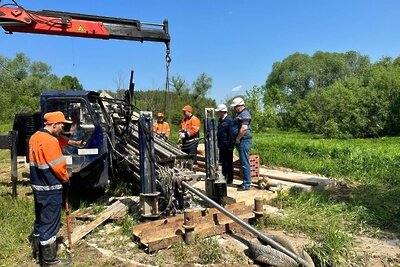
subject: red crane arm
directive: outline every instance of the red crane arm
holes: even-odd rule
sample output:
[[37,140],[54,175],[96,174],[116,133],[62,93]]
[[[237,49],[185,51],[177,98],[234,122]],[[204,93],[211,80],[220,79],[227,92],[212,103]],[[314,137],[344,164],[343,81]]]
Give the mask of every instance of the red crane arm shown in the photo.
[[0,7],[0,26],[9,33],[18,32],[78,37],[105,39],[117,39],[137,41],[144,42],[142,41],[164,42],[169,49],[170,37],[168,30],[168,21],[164,20],[163,24],[143,23],[137,20],[88,15],[82,14],[53,11],[30,11],[26,10],[21,7],[14,8]]

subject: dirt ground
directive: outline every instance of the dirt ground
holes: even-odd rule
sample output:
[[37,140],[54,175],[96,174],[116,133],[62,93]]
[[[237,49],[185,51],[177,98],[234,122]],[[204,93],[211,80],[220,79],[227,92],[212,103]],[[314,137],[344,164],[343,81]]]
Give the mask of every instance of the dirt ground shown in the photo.
[[[196,258],[190,258],[183,262],[176,262],[176,250],[171,248],[159,251],[153,254],[149,254],[138,248],[136,244],[127,237],[117,236],[111,234],[119,229],[111,224],[107,224],[103,229],[89,236],[75,248],[73,259],[73,266],[81,266],[80,263],[84,264],[88,262],[88,258],[96,259],[96,265],[90,266],[108,266],[107,264],[113,264],[109,266],[199,266],[260,266],[246,256],[247,246],[241,241],[241,237],[250,240],[255,240],[248,234],[243,232],[230,234],[225,234],[214,237],[223,249],[223,257],[220,264],[206,265],[196,262]],[[377,239],[359,236],[355,248],[355,255],[350,255],[350,259],[357,263],[349,263],[349,266],[373,266],[379,267],[400,266],[400,241],[397,239]],[[296,247],[301,248],[310,243],[309,239],[301,235],[289,235],[280,231],[264,231],[268,235],[282,236],[289,240]]]
[[[165,266],[259,266],[246,256],[247,246],[241,242],[242,238],[249,240],[254,238],[248,233],[243,231],[231,234],[225,234],[214,237],[222,249],[221,260],[219,264],[202,264],[200,260],[191,254],[194,248],[187,248],[182,244],[181,250],[171,247],[151,254],[147,253],[142,249],[129,237],[120,234],[120,227],[112,222],[108,222],[94,230],[91,234],[87,236],[79,243],[74,245],[74,251],[72,256],[73,262],[72,266]],[[388,235],[389,238],[379,239],[362,236],[355,237],[356,241],[354,245],[354,253],[349,256],[350,261],[355,263],[349,263],[348,266],[380,266],[385,267],[400,266],[400,243],[399,236]],[[297,247],[303,247],[311,242],[308,238],[302,235],[290,235],[281,231],[273,231],[266,229],[262,231],[269,235],[284,236]],[[9,169],[7,170],[0,170],[0,180],[9,179]],[[180,253],[188,253],[188,258],[181,257],[182,261],[176,259],[183,255],[176,255]],[[25,266],[38,266],[32,261]],[[25,187],[29,188],[27,184],[23,183]],[[61,254],[66,256],[65,251]],[[19,173],[24,170],[20,168]],[[64,228],[61,233],[64,233]]]

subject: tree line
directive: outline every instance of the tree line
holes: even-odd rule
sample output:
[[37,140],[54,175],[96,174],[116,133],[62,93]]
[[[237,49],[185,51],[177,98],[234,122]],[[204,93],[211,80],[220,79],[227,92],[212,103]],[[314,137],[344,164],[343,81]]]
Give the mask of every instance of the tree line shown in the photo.
[[[400,134],[400,57],[396,58],[384,57],[373,64],[368,56],[352,51],[337,53],[318,51],[312,55],[295,53],[274,64],[264,84],[247,90],[244,97],[253,117],[253,130],[261,132],[269,128],[275,128],[321,134],[327,137],[373,137]],[[3,96],[0,100],[0,123],[12,122],[14,114],[39,111],[39,97],[42,92],[49,89],[55,90],[84,89],[77,78],[67,75],[61,78],[51,73],[51,67],[42,62],[32,61],[22,53],[17,53],[13,60],[0,56],[0,89]],[[192,104],[195,114],[201,118],[204,113],[204,108],[215,107],[215,101],[207,96],[212,86],[212,78],[205,73],[201,73],[198,78],[189,85],[181,75],[172,76],[170,82],[170,91],[166,93],[164,89],[156,88],[144,91],[135,88],[134,103],[138,109],[164,113],[169,122],[178,124],[182,116],[181,108],[187,104]],[[122,98],[125,88],[115,91],[105,90],[113,96]]]
[[342,53],[334,53],[318,51],[311,56],[306,54],[294,53],[280,62],[274,63],[271,71],[264,85],[254,87],[246,92],[246,97],[253,112],[255,127],[259,132],[269,128],[278,128],[283,130],[294,129],[304,132],[317,133],[329,137],[375,137],[389,135],[399,135],[400,128],[400,57],[394,58],[384,57],[372,64],[369,57],[354,51]]
[[[40,96],[44,91],[51,90],[82,90],[84,89],[78,78],[67,75],[60,78],[52,73],[52,68],[44,62],[32,61],[23,53],[17,53],[13,59],[0,56],[0,88],[2,95],[0,99],[0,122],[4,124],[12,122],[15,114],[22,113],[31,113],[39,111],[39,104]],[[166,93],[165,89],[143,90],[135,90],[134,99],[134,103],[137,108],[141,110],[153,111],[154,113],[163,112],[170,123],[178,124],[182,116],[182,109],[184,105],[189,104],[193,106],[194,113],[201,118],[205,107],[214,107],[216,102],[212,99],[207,97],[207,95],[212,86],[212,78],[202,72],[197,79],[190,85],[179,75],[172,77],[170,83],[171,91]],[[123,98],[126,89],[119,89],[114,92],[104,88],[104,91],[117,98]]]
[[32,61],[22,53],[17,53],[14,59],[10,59],[0,55],[0,91],[2,95],[0,99],[0,123],[8,123],[12,121],[16,113],[31,113],[39,110],[39,101],[41,93],[47,90],[67,90],[71,89],[82,90],[82,86],[77,78],[67,75],[60,78],[50,72],[52,67],[42,62]]
[[[204,108],[214,108],[216,104],[215,100],[208,97],[207,96],[212,86],[212,78],[205,73],[201,73],[197,79],[190,85],[180,75],[172,76],[170,82],[170,91],[165,91],[165,89],[143,90],[135,90],[133,102],[134,106],[139,110],[152,111],[154,116],[159,112],[164,113],[166,120],[173,124],[178,125],[183,116],[182,109],[185,105],[191,105],[193,108],[193,114],[202,119],[204,115]],[[116,98],[122,98],[126,89],[119,89],[115,92],[106,90],[107,93]]]

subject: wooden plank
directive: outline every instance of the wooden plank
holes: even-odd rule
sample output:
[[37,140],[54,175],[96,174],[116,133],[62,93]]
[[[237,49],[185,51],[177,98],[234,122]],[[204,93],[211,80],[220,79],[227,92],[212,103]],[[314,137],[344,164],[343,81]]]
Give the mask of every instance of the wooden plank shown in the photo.
[[[142,244],[148,248],[149,251],[155,251],[161,249],[167,248],[173,244],[184,240],[184,233],[179,235],[170,236],[160,239],[149,239],[145,241],[147,242]],[[195,229],[195,233],[203,237],[207,237],[220,234],[236,229],[240,229],[242,227],[238,224],[233,222],[222,225],[209,225],[209,226],[199,230]],[[242,215],[244,221],[248,221],[249,218],[253,218],[254,214],[250,213],[252,214]]]
[[[229,218],[229,217],[221,213],[217,213],[213,214],[210,214],[211,216],[208,215],[200,218],[199,219],[196,223],[199,225],[202,224],[212,224],[219,225],[228,223],[233,221]],[[252,213],[253,211],[252,207],[247,206],[249,207],[242,207],[244,208],[234,210],[232,213],[239,217],[244,214]]]
[[[184,219],[183,214],[178,214],[178,215],[160,220],[140,224],[134,226],[132,230],[133,235],[138,236],[136,237],[141,237],[143,232],[146,233],[153,232],[156,228],[158,232],[163,229],[167,229],[171,228],[173,229],[181,227]],[[194,212],[194,219],[202,217],[202,213],[211,214],[219,213],[218,209],[213,208],[208,209],[196,209]],[[246,207],[244,202],[239,202],[235,203],[226,206],[226,210],[227,209],[234,213],[235,209]]]
[[144,245],[148,248],[149,252],[152,252],[158,250],[167,248],[173,244],[183,241],[183,236],[174,236],[172,237],[166,238],[161,240],[153,241]]
[[93,207],[87,207],[89,208],[79,209],[77,210],[72,213],[71,216],[72,217],[76,219],[87,220],[94,220],[98,217],[95,215],[90,213],[93,211]]
[[160,229],[166,226],[166,225],[170,225],[175,223],[177,222],[182,223],[183,221],[183,214],[179,214],[175,216],[163,219],[150,222],[142,223],[138,225],[133,226],[132,231],[133,235],[138,236],[143,232],[151,232],[155,230],[153,229]]
[[166,239],[167,239],[174,236],[180,236],[184,234],[184,229],[181,225],[181,227],[177,229],[164,229],[160,231],[158,229],[152,233],[148,235],[144,236],[140,238],[140,242],[144,243],[148,243],[159,240]]
[[126,208],[125,204],[124,204],[119,201],[117,201],[104,211],[93,221],[81,229],[77,231],[72,233],[71,238],[73,244],[75,243],[91,232],[94,229],[100,225],[108,219],[114,214],[120,211],[125,208]]
[[[157,229],[157,231],[145,232],[140,233],[137,237],[139,238],[140,242],[145,243],[150,243],[164,239],[168,239],[169,238],[177,235],[181,236],[185,233],[185,229],[183,227],[183,221],[181,224],[177,225],[175,229],[174,227],[163,229]],[[227,217],[226,217],[225,221],[218,224],[217,225],[213,223],[213,220],[208,219],[218,214],[212,214],[206,216],[200,217],[200,220],[196,224],[195,229],[195,233],[205,231],[208,229],[212,229],[220,227],[222,229],[227,225],[235,222]],[[236,216],[242,219],[246,219],[253,218],[254,214],[243,209],[243,213],[240,214],[236,214]],[[201,218],[207,218],[207,221],[201,221]]]

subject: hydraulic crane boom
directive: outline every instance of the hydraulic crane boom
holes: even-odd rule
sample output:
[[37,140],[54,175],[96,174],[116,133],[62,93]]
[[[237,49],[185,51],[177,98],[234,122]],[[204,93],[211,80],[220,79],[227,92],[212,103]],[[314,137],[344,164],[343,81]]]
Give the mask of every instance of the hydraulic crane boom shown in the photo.
[[72,13],[45,10],[41,11],[29,11],[19,6],[14,8],[4,7],[0,7],[0,26],[8,33],[19,32],[41,34],[104,39],[120,39],[124,40],[141,41],[164,42],[169,50],[170,36],[168,30],[168,21],[164,19],[163,24],[145,23],[138,20],[127,19]]

